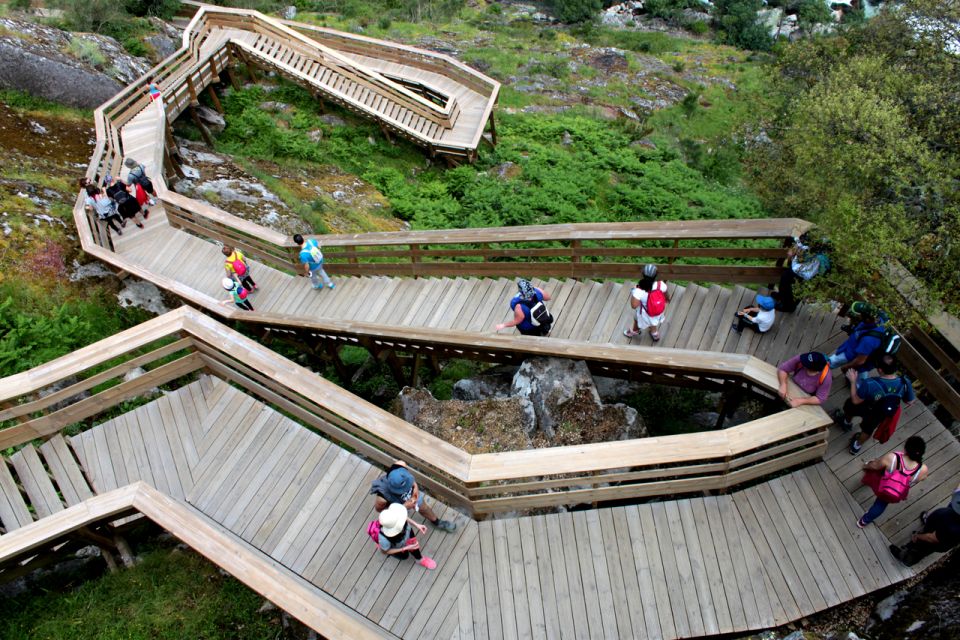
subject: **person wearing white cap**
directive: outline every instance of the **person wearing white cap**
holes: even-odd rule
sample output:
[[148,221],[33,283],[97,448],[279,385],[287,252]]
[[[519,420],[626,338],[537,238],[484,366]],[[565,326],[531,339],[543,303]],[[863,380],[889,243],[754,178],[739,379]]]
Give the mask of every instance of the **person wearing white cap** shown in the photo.
[[921,513],[920,519],[923,526],[921,530],[912,534],[910,542],[902,547],[892,544],[889,548],[892,554],[905,565],[912,566],[933,552],[946,552],[960,544],[960,486],[952,494],[949,505],[930,512]]
[[228,277],[223,277],[222,282],[223,288],[231,294],[231,297],[222,301],[222,304],[228,304],[232,301],[239,309],[253,311],[254,309],[251,303],[248,299],[249,292],[240,284],[233,279]]
[[427,530],[426,526],[415,523],[409,516],[406,507],[399,503],[394,503],[379,513],[378,519],[380,524],[379,534],[377,542],[382,553],[393,556],[399,560],[404,559],[411,555],[422,566],[431,570],[436,568],[437,564],[434,560],[421,554],[419,542],[414,535],[414,528],[424,535]]

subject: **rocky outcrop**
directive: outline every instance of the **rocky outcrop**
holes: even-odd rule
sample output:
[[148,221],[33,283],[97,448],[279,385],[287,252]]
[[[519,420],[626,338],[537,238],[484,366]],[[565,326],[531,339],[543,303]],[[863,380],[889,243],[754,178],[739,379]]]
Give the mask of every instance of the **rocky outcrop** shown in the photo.
[[123,87],[144,74],[151,67],[146,59],[129,56],[113,38],[91,34],[70,34],[61,30],[20,20],[0,17],[0,87],[18,90],[66,105],[81,108],[94,108],[114,95]]

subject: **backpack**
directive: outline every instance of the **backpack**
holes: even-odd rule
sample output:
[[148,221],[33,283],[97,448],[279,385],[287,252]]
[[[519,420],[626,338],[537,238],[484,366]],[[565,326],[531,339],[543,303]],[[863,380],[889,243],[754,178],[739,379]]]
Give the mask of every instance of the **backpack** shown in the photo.
[[885,387],[887,393],[879,399],[870,403],[870,411],[873,416],[882,420],[892,417],[900,407],[901,399],[901,394],[906,386],[906,382],[901,375],[898,379],[900,382],[900,386],[896,393],[892,393]]
[[895,355],[899,350],[902,340],[900,336],[890,328],[884,327],[877,327],[862,334],[858,340],[868,336],[875,337],[880,339],[880,346],[873,351],[868,358],[867,362],[875,366],[883,355]]
[[[553,317],[548,311],[546,306],[543,301],[536,300],[538,301],[528,301],[527,303],[530,310],[529,315],[529,319],[531,324],[536,327],[543,326],[549,326],[553,321]],[[531,307],[529,304],[530,302],[535,302]]]
[[100,194],[96,197],[88,197],[88,200],[92,201],[93,207],[99,219],[104,220],[112,216],[116,213],[114,202],[109,197],[104,194]]
[[666,299],[663,291],[660,290],[659,286],[660,282],[659,281],[655,283],[653,290],[648,293],[646,308],[647,315],[654,317],[658,316],[664,312],[666,305]]
[[379,538],[381,527],[379,520],[374,520],[369,523],[367,530],[367,533],[375,543],[379,546]]
[[819,253],[815,256],[819,263],[818,275],[821,275],[829,271],[831,267],[831,262],[829,256],[825,253]]
[[242,301],[247,299],[249,292],[242,286],[238,284],[235,289],[237,296]]
[[902,452],[894,452],[895,460],[894,467],[885,471],[880,479],[875,492],[875,496],[888,503],[897,503],[905,500],[908,496],[911,483],[919,473],[923,465],[918,465],[913,472],[907,473],[903,467]]
[[301,251],[301,254],[306,252],[310,258],[310,262],[315,263],[323,263],[323,255],[318,244],[315,240],[308,240]]
[[238,277],[243,277],[247,272],[247,268],[244,261],[240,258],[232,261],[228,259],[226,262],[229,264]]

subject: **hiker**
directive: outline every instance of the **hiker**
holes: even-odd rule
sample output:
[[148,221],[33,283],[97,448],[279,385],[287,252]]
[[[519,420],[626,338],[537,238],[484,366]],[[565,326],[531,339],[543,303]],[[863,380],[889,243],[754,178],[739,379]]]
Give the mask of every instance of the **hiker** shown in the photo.
[[877,365],[878,373],[877,377],[859,378],[855,370],[848,368],[846,375],[851,384],[850,389],[850,398],[845,401],[842,409],[833,413],[835,418],[846,432],[852,430],[852,419],[857,416],[861,417],[860,432],[851,438],[849,452],[855,455],[880,426],[882,422],[888,421],[894,423],[881,442],[885,442],[893,430],[899,417],[901,400],[909,406],[916,400],[911,382],[907,377],[899,374],[896,359],[890,355],[883,355]]
[[783,267],[777,290],[770,295],[776,300],[776,309],[788,313],[795,311],[797,306],[793,290],[794,283],[799,280],[808,281],[818,275],[827,271],[830,263],[822,243],[818,245],[810,241],[809,234],[804,234],[799,237],[794,238],[794,244],[788,251],[789,264]]
[[128,219],[134,219],[137,227],[144,228],[143,222],[145,217],[142,213],[142,209],[140,204],[134,196],[130,194],[128,187],[123,181],[116,179],[111,175],[107,175],[104,182],[106,194],[115,202],[118,212],[122,218],[124,227]]
[[875,308],[869,305],[865,305],[858,310],[862,321],[854,327],[849,337],[828,358],[831,369],[839,368],[844,373],[854,369],[860,378],[866,378],[875,365],[871,357],[883,345],[884,331],[877,322],[877,312]]
[[115,203],[94,184],[88,183],[85,188],[86,193],[85,204],[85,209],[90,212],[95,213],[98,219],[106,223],[110,229],[119,235],[123,234],[118,222],[121,226],[125,223],[117,211]]
[[911,436],[906,440],[903,451],[894,451],[863,464],[864,476],[862,482],[873,490],[876,500],[866,513],[858,520],[857,526],[862,529],[871,523],[883,513],[889,504],[903,501],[907,498],[910,487],[924,479],[928,472],[927,465],[923,464],[923,456],[926,448],[924,440],[918,436]]
[[439,519],[429,504],[425,501],[424,496],[405,462],[398,460],[387,471],[385,475],[373,481],[371,487],[370,494],[375,496],[374,509],[380,513],[393,503],[399,503],[408,509],[413,509],[421,514],[434,527],[446,532],[452,532],[457,528],[453,522]]
[[659,329],[665,318],[665,309],[669,298],[667,294],[668,283],[657,279],[658,269],[655,264],[646,264],[643,270],[643,276],[631,293],[630,304],[635,311],[631,329],[624,329],[623,334],[628,338],[633,338],[649,328],[652,340],[656,342],[660,340],[660,334]]
[[914,565],[933,552],[947,552],[960,543],[960,486],[953,492],[949,505],[930,512],[923,512],[919,518],[923,526],[921,530],[912,534],[910,543],[902,547],[892,544],[888,546],[893,556],[909,567]]
[[236,282],[233,278],[226,277],[222,279],[222,287],[231,294],[231,297],[222,301],[222,304],[228,304],[232,302],[239,308],[243,310],[253,311],[254,309],[251,303],[248,299],[249,291],[240,284]]
[[738,333],[742,333],[743,329],[748,327],[758,333],[766,333],[772,326],[775,319],[775,302],[772,297],[765,295],[757,295],[755,305],[751,306],[745,307],[736,313],[737,321],[732,324],[731,329]]
[[225,257],[224,267],[227,276],[239,284],[249,292],[253,292],[257,290],[257,286],[250,274],[250,266],[241,250],[225,244],[220,251]]
[[377,543],[381,552],[386,555],[390,555],[399,560],[407,559],[411,554],[418,564],[430,570],[436,569],[437,564],[434,560],[421,554],[419,543],[415,536],[414,529],[418,530],[421,534],[425,534],[427,530],[426,526],[416,523],[409,517],[407,508],[403,504],[393,503],[379,513],[378,520],[379,526],[377,538]]
[[512,320],[495,325],[496,331],[515,326],[522,335],[539,336],[547,336],[551,330],[554,319],[549,313],[544,302],[551,300],[550,294],[537,287],[534,287],[527,279],[521,279],[517,282],[519,293],[510,300],[509,307],[515,315]]
[[151,206],[155,205],[157,195],[153,183],[146,174],[145,166],[132,158],[128,157],[123,163],[129,170],[127,180],[128,183],[140,185],[146,194],[150,196],[147,203]]
[[[144,79],[148,86],[147,92],[149,97],[150,103],[161,99],[161,93],[152,76],[148,76]],[[162,106],[162,100],[161,103]]]
[[[809,352],[791,357],[778,367],[779,393],[780,397],[794,408],[803,405],[821,405],[825,403],[829,395],[832,384],[832,380],[826,356],[819,352]],[[791,397],[788,392],[788,380],[791,376],[796,385],[810,396],[807,397]]]
[[328,286],[332,290],[335,286],[323,268],[323,255],[317,240],[313,238],[305,240],[303,236],[297,233],[293,237],[295,243],[300,246],[299,260],[304,266],[304,272],[305,276],[310,277],[312,285],[314,289],[323,289],[324,285]]

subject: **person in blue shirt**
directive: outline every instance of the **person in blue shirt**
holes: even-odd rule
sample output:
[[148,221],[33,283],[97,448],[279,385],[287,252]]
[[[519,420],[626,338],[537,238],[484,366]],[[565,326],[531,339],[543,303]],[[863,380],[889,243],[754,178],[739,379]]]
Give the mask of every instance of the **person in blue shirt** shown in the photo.
[[310,277],[312,285],[314,289],[322,289],[325,285],[332,289],[336,287],[323,268],[323,256],[318,241],[313,238],[305,240],[302,235],[296,233],[293,237],[295,243],[300,246],[299,260],[304,266],[304,275]]
[[857,454],[882,421],[889,416],[888,397],[897,399],[909,405],[915,401],[916,397],[910,380],[904,376],[899,374],[896,359],[891,355],[887,354],[881,357],[877,365],[878,376],[866,378],[858,378],[858,374],[852,369],[848,369],[846,375],[851,382],[850,395],[842,409],[834,413],[834,418],[838,420],[845,431],[852,429],[852,419],[857,416],[861,417],[860,432],[851,439],[850,450],[852,454]]
[[544,336],[548,334],[552,326],[552,317],[550,322],[536,324],[532,321],[531,310],[538,303],[551,300],[550,294],[534,286],[527,279],[519,279],[518,284],[519,293],[511,299],[509,306],[515,315],[512,320],[495,325],[495,331],[511,327],[517,327],[518,331],[523,335]]
[[877,349],[881,347],[883,340],[883,328],[877,323],[876,310],[870,306],[860,310],[861,322],[855,326],[847,340],[842,343],[836,352],[827,357],[831,369],[839,368],[845,374],[851,370],[855,370],[860,378],[865,378],[876,364],[870,359],[870,355]]

